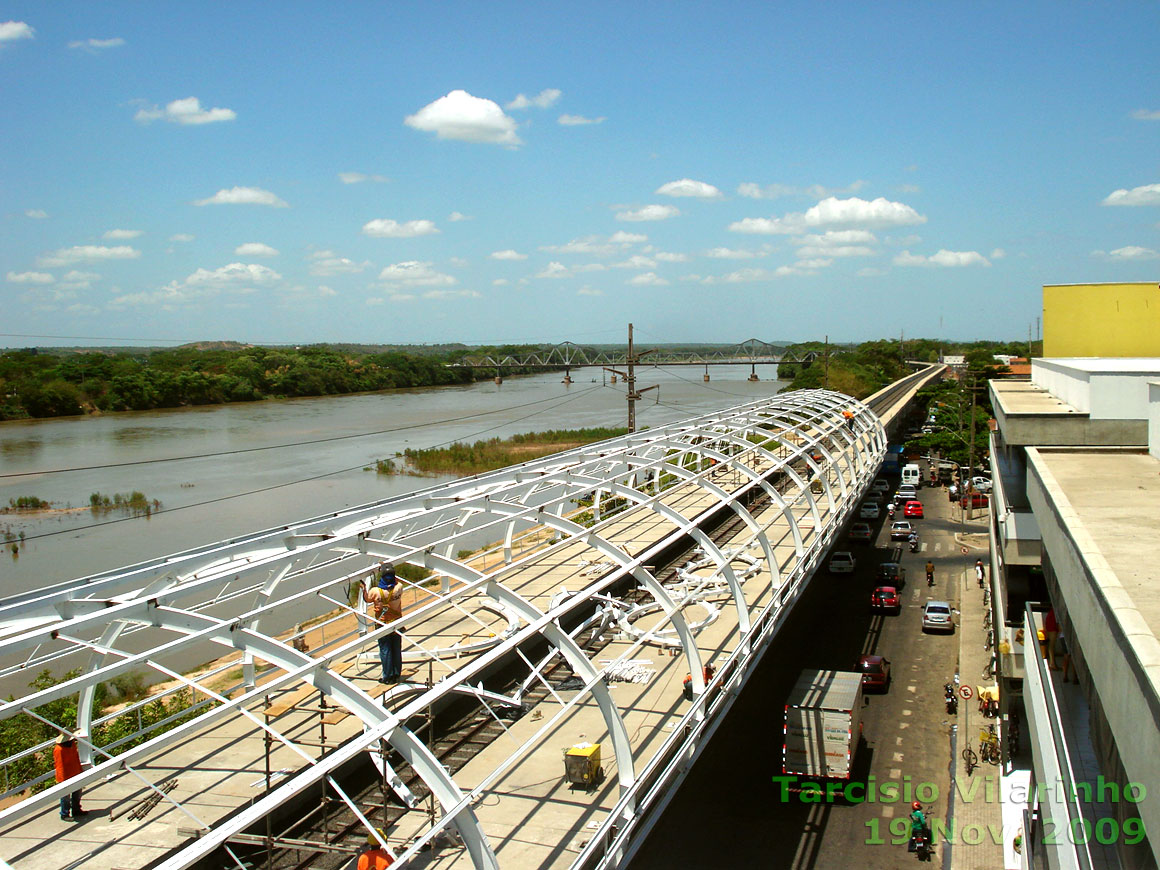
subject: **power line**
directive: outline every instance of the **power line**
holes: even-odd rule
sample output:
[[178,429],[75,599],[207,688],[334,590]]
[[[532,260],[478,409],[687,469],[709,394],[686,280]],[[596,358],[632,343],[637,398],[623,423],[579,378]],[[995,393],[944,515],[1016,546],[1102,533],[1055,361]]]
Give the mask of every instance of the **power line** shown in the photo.
[[[227,456],[291,447],[306,446],[351,439],[361,438],[462,421],[513,410],[518,410],[551,401],[558,397],[549,397],[517,405],[445,419],[395,427],[381,430],[271,445],[173,457],[165,457],[86,466],[79,466],[48,470],[2,473],[0,479],[96,470]],[[578,398],[597,387],[590,387],[574,395]]]
[[[314,475],[308,477],[193,503],[155,510],[146,515],[132,515],[83,526],[26,536],[20,543],[67,534],[76,534],[130,521],[151,518],[160,514],[165,514],[246,497],[361,469],[366,463],[359,463],[358,465]],[[600,387],[593,387],[567,397],[551,407],[542,409],[514,420],[502,422],[467,436],[468,438],[477,437],[510,424],[517,423],[556,409],[580,398],[587,393]],[[434,449],[454,443],[460,439],[454,439],[425,449]],[[527,407],[534,404],[539,404],[546,400],[539,401],[515,407]]]

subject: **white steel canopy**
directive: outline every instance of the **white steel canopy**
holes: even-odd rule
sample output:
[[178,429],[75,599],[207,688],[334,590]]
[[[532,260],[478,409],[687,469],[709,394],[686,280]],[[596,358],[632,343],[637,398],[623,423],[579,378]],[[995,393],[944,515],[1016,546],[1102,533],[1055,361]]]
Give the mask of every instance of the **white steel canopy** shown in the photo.
[[[417,782],[439,806],[430,816],[415,809],[398,822],[412,855],[446,827],[455,828],[474,867],[500,867],[502,853],[480,802],[506,772],[544,750],[554,728],[586,706],[598,713],[618,788],[611,811],[575,860],[582,867],[616,860],[656,796],[683,776],[686,749],[708,735],[855,507],[886,452],[886,431],[871,408],[837,392],[814,390],[782,395],[561,453],[544,459],[0,600],[0,678],[50,669],[72,677],[1,705],[0,718],[42,718],[36,709],[55,699],[78,698],[77,721],[57,725],[96,736],[81,739],[82,757],[93,765],[72,781],[35,791],[51,774],[28,781],[9,773],[47,744],[4,758],[4,796],[28,795],[0,812],[0,834],[48,810],[62,795],[81,787],[95,796],[110,778],[130,776],[185,816],[198,838],[175,842],[161,867],[187,867],[223,847],[232,863],[247,831],[324,782],[368,828],[373,812],[345,792],[339,770],[368,757],[403,807],[418,807]],[[146,771],[161,760],[186,771],[199,767],[198,742],[214,728],[230,728],[290,753],[294,761],[274,777],[267,768],[263,795],[215,815],[161,790]],[[550,693],[538,711],[489,747],[488,767],[459,782],[414,725],[454,697],[469,697],[498,722],[500,707],[522,708],[528,689],[541,685]],[[680,651],[695,698],[663,740],[644,745],[608,685],[647,652]],[[195,692],[201,714],[168,730],[143,730],[110,745],[101,738],[141,704],[107,714],[93,708],[98,684],[137,672]],[[360,610],[352,590],[385,559],[432,572],[408,586],[410,601],[403,621],[382,625]],[[317,748],[299,728],[279,725],[270,700],[310,691],[357,726]],[[377,640],[400,631],[410,679],[386,691],[377,681]],[[550,662],[565,662],[581,689],[568,701],[544,676]],[[521,663],[520,689],[501,691],[491,684],[499,670]],[[613,659],[597,658],[595,638],[614,638]],[[705,656],[716,656],[717,672],[706,684]],[[194,673],[190,667],[215,658],[223,664]]]

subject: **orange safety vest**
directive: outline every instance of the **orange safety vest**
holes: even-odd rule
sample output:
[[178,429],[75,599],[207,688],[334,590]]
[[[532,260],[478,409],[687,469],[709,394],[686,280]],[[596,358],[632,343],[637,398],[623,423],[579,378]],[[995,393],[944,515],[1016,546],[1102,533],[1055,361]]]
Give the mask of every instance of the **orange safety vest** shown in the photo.
[[380,847],[376,847],[360,855],[357,865],[357,870],[384,870],[392,865],[394,860],[389,854]]
[[55,745],[53,753],[56,779],[57,782],[63,782],[81,773],[81,767],[78,748],[75,742],[66,745],[60,744]]
[[402,587],[397,585],[394,590],[387,590],[375,585],[366,595],[368,601],[373,605],[375,618],[383,622],[392,622],[402,617],[402,607],[401,603]]

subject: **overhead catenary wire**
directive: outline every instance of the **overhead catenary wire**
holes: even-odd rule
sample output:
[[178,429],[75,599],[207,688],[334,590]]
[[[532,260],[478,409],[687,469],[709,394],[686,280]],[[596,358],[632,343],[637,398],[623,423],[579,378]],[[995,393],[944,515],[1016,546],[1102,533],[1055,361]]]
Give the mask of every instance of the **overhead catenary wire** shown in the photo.
[[[25,536],[21,541],[26,542],[68,534],[78,534],[92,530],[141,519],[149,519],[156,516],[219,503],[250,496],[358,470],[366,466],[366,462],[357,465],[241,492],[167,508],[152,510],[149,514],[131,515],[88,525]],[[520,422],[551,411],[577,400],[598,387],[592,387],[561,399],[550,407],[540,409],[517,419],[503,422],[463,437],[472,438],[486,434],[507,425]],[[436,449],[461,441],[463,438],[454,438],[422,449]],[[510,410],[542,403],[547,400],[538,401],[504,409]],[[433,425],[427,422],[424,426]],[[417,428],[411,426],[403,428]]]

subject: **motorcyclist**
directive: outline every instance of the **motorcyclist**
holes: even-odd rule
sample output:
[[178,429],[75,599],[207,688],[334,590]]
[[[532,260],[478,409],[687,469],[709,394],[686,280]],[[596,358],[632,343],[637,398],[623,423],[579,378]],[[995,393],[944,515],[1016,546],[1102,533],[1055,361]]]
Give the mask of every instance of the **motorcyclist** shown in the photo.
[[911,835],[912,841],[916,841],[923,836],[926,826],[926,819],[920,802],[914,801],[912,804],[912,811],[909,816],[911,824]]
[[887,506],[888,517],[893,518],[896,508],[895,504],[892,502]]
[[908,537],[908,542],[911,552],[917,551],[918,545],[918,535],[916,531],[912,531]]
[[933,586],[934,569],[935,570],[933,561],[928,559],[925,567],[928,586]]

